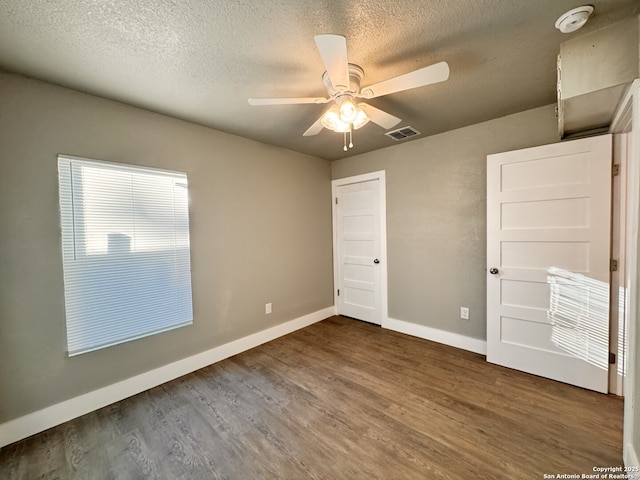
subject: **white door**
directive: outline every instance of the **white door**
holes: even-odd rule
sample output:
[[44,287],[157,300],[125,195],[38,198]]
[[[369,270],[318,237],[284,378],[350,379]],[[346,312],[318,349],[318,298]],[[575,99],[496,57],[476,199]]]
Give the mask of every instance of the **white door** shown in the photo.
[[492,155],[487,160],[487,361],[548,378],[606,393],[608,388],[610,242],[611,176],[611,136],[607,135]]
[[350,183],[348,179],[334,182],[334,218],[335,234],[336,302],[338,314],[347,316],[380,325],[382,318],[382,305],[384,260],[381,245],[381,203],[380,199],[381,187],[379,177],[369,180]]

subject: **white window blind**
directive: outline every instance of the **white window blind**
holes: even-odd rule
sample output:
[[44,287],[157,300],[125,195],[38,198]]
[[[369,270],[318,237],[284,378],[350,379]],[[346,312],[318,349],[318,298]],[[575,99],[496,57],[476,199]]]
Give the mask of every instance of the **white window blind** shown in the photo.
[[190,269],[187,174],[97,161],[62,155],[58,155],[58,167],[68,354],[72,356],[191,324],[193,320]]

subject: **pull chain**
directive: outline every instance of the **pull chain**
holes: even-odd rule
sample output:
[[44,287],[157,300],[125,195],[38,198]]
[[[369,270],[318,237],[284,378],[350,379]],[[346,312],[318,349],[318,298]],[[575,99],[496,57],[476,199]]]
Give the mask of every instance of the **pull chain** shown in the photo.
[[349,143],[347,146],[347,134],[346,130],[343,134],[344,144],[343,149],[345,152],[348,151],[348,148],[353,148],[353,137],[352,139],[353,133],[353,127],[351,124],[351,127],[348,132],[349,134]]

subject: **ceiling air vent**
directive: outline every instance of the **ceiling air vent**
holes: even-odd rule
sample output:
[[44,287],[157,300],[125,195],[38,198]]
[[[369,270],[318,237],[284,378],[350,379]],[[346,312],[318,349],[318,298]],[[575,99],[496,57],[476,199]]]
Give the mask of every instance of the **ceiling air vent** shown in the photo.
[[398,141],[403,140],[407,138],[415,136],[421,134],[412,127],[408,126],[404,127],[391,131],[387,132],[384,134]]

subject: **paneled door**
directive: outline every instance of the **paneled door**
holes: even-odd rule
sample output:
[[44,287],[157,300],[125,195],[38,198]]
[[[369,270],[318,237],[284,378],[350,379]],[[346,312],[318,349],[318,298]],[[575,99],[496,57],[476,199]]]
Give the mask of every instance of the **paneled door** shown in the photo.
[[612,139],[606,135],[487,156],[487,361],[548,378],[606,393],[608,389],[609,346],[610,231]]
[[339,314],[380,325],[382,320],[384,258],[381,237],[381,181],[377,178],[359,181],[356,177],[352,183],[334,184],[334,203],[335,253],[334,251],[337,284],[336,289],[336,305]]

